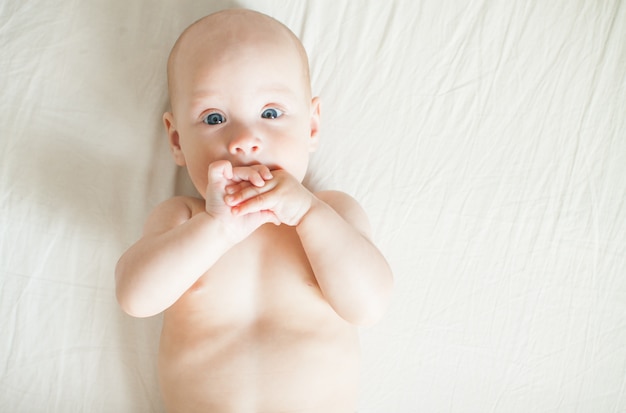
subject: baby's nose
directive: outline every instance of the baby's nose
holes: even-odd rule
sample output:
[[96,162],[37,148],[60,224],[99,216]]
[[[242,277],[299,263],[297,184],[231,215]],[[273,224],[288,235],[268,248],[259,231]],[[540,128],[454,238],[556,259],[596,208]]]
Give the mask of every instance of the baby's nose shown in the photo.
[[233,155],[252,155],[260,152],[261,148],[261,141],[252,130],[245,128],[241,128],[234,136],[229,145],[229,152]]

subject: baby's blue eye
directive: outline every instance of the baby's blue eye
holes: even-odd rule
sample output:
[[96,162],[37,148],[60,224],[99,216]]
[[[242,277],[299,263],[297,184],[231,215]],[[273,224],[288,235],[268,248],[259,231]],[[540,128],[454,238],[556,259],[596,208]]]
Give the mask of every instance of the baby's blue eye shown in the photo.
[[267,119],[275,119],[281,116],[282,116],[283,112],[278,109],[273,108],[269,108],[265,110],[262,113],[261,117]]
[[210,125],[215,125],[223,123],[225,120],[224,116],[218,113],[209,113],[203,120],[204,123]]

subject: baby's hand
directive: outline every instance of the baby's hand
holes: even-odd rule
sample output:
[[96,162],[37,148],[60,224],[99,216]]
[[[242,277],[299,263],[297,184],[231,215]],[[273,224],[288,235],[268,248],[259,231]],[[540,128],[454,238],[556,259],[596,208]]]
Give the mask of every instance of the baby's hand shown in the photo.
[[232,207],[232,213],[236,216],[245,216],[269,211],[282,223],[293,226],[298,224],[311,207],[314,195],[289,173],[283,170],[273,170],[271,179],[265,181],[264,185],[255,185],[250,181],[244,181],[227,187],[226,204]]
[[251,187],[258,188],[264,187],[267,181],[274,177],[267,166],[257,165],[243,167],[233,167],[230,162],[224,160],[214,162],[209,165],[207,190],[205,196],[205,208],[207,213],[222,223],[235,242],[239,242],[244,239],[261,225],[271,222],[279,226],[280,222],[272,212],[265,210],[259,210],[239,217],[232,213],[231,206],[226,204],[225,199],[228,189],[231,193],[233,186],[245,184]]

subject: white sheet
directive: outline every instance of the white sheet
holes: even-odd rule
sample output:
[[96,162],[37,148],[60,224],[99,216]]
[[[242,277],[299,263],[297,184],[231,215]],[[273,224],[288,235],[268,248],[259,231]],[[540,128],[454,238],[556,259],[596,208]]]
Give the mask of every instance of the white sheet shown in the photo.
[[0,5],[0,349],[0,412],[161,412],[155,371],[160,319],[134,320],[120,312],[114,297],[113,268],[121,252],[138,237],[145,216],[156,203],[190,186],[170,159],[160,117],[167,104],[164,70],[167,53],[180,31],[197,18],[223,7],[249,7],[272,15],[290,26],[302,39],[310,54],[314,91],[323,98],[323,144],[314,157],[308,182],[315,188],[341,189],[355,196],[370,214],[376,241],[393,267],[397,282],[392,305],[383,323],[362,332],[363,361],[360,411],[368,413],[407,412],[625,412],[626,406],[626,6],[622,1],[352,1],[138,1],[4,0]]

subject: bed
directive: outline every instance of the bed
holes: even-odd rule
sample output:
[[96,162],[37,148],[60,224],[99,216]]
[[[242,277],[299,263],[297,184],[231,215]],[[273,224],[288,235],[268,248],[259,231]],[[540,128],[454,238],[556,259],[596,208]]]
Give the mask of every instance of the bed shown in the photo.
[[247,6],[283,21],[301,38],[309,54],[314,92],[322,98],[322,145],[314,155],[306,182],[313,189],[338,189],[354,195],[369,214],[375,241],[387,258],[395,274],[394,298],[382,323],[361,330],[363,354],[359,412],[625,413],[626,407],[626,3],[618,0],[496,1],[379,1],[315,0],[297,2],[262,0],[237,1],[3,0],[0,11],[0,412],[161,412],[155,366],[161,318],[134,319],[121,312],[115,300],[113,271],[119,255],[139,237],[146,214],[161,200],[193,190],[184,172],[173,164],[160,118],[167,105],[164,68],[169,49],[182,29],[200,17],[223,8]]

